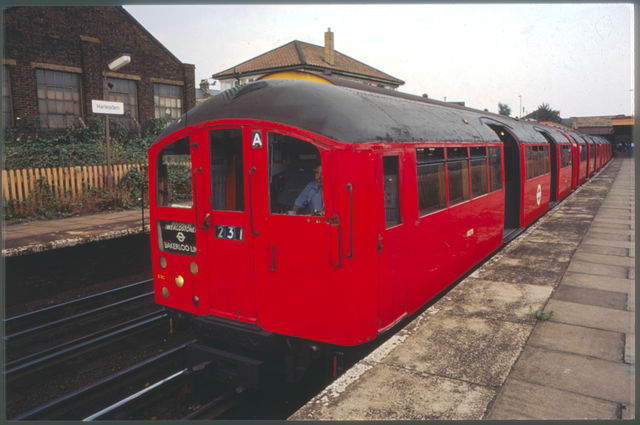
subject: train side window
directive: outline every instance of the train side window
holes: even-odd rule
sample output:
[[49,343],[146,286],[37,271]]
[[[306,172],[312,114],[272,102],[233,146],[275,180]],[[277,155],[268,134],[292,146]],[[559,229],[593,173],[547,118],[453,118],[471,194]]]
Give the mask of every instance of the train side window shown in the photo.
[[438,210],[446,208],[446,186],[445,171],[444,148],[416,148],[417,182],[419,206],[419,215],[422,216]]
[[470,154],[471,192],[472,197],[475,198],[488,193],[487,168],[487,152],[485,147],[474,147],[470,149]]
[[532,177],[536,177],[542,174],[541,169],[542,164],[541,157],[540,147],[538,146],[534,146],[532,147],[533,155],[533,160],[534,166],[532,172]]
[[530,146],[525,146],[525,161],[526,175],[526,179],[530,179],[532,176],[533,165],[532,156],[532,150]]
[[448,182],[449,206],[451,206],[465,201],[470,198],[469,183],[468,151],[466,147],[460,147],[458,148],[447,148],[447,160]]
[[209,132],[210,140],[211,164],[212,194],[212,210],[235,211],[244,211],[245,207],[244,203],[243,154],[242,129],[237,128],[233,129],[214,129]]
[[269,132],[267,137],[268,143],[269,171],[269,200],[270,210],[272,214],[324,215],[324,195],[322,181],[323,167],[322,169],[321,155],[317,147],[306,141],[278,133]]
[[399,188],[399,156],[387,156],[383,158],[384,200],[386,229],[402,223],[401,222]]
[[535,148],[537,156],[537,165],[536,169],[537,171],[535,177],[539,176],[544,174],[545,170],[544,163],[544,155],[543,146],[537,146]]
[[490,185],[491,191],[496,191],[502,189],[502,174],[501,153],[499,147],[488,147],[489,159]]
[[192,180],[189,137],[185,137],[174,142],[164,147],[159,154],[157,161],[157,175],[156,188],[157,186],[156,202],[158,206],[165,206],[177,208],[192,208],[193,204],[193,199]]
[[563,168],[567,166],[567,146],[565,145],[561,145],[560,148],[560,167]]

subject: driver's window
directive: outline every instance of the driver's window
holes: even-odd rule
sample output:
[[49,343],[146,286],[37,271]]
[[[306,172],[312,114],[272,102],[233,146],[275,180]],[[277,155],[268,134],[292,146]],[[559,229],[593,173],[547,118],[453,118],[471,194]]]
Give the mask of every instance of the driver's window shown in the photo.
[[193,204],[190,152],[189,138],[185,137],[164,147],[160,153],[157,160],[157,205],[179,208],[192,208]]
[[270,212],[274,214],[307,215],[324,215],[324,199],[321,156],[319,151],[313,144],[293,137],[275,133],[268,133],[269,171],[269,194]]

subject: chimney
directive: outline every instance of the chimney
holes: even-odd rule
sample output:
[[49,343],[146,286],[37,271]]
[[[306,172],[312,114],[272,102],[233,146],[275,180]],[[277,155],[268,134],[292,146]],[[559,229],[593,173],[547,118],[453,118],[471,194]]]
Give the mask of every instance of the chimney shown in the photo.
[[205,97],[209,95],[209,83],[207,79],[202,79],[200,83],[200,89],[205,93]]
[[330,28],[329,27],[326,33],[325,31],[324,61],[333,66],[335,61],[334,46],[334,38]]

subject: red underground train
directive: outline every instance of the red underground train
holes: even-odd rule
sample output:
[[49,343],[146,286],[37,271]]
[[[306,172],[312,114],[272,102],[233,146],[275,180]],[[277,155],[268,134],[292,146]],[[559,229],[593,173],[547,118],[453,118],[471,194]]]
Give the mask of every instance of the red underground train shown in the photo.
[[230,89],[195,107],[166,129],[148,150],[152,254],[156,302],[189,315],[196,330],[209,347],[200,349],[238,367],[248,367],[245,358],[258,353],[282,352],[287,356],[287,377],[295,380],[310,357],[323,350],[363,344],[375,338],[418,309],[536,219],[585,180],[587,168],[575,159],[590,146],[577,133],[354,83],[328,84],[305,81],[272,79]]

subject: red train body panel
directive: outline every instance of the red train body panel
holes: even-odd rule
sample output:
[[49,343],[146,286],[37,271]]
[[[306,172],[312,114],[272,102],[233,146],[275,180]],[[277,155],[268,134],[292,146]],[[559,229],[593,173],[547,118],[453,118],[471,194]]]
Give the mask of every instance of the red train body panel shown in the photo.
[[[165,130],[149,151],[151,236],[156,302],[198,316],[217,318],[223,326],[239,326],[308,341],[350,346],[370,341],[419,308],[502,245],[506,229],[526,227],[549,210],[550,202],[562,199],[586,179],[588,159],[579,160],[578,148],[590,146],[577,135],[482,112],[371,88],[340,87],[310,82],[271,80],[227,91],[200,105]],[[311,186],[320,164],[322,210],[303,214],[297,209],[301,190]]]

